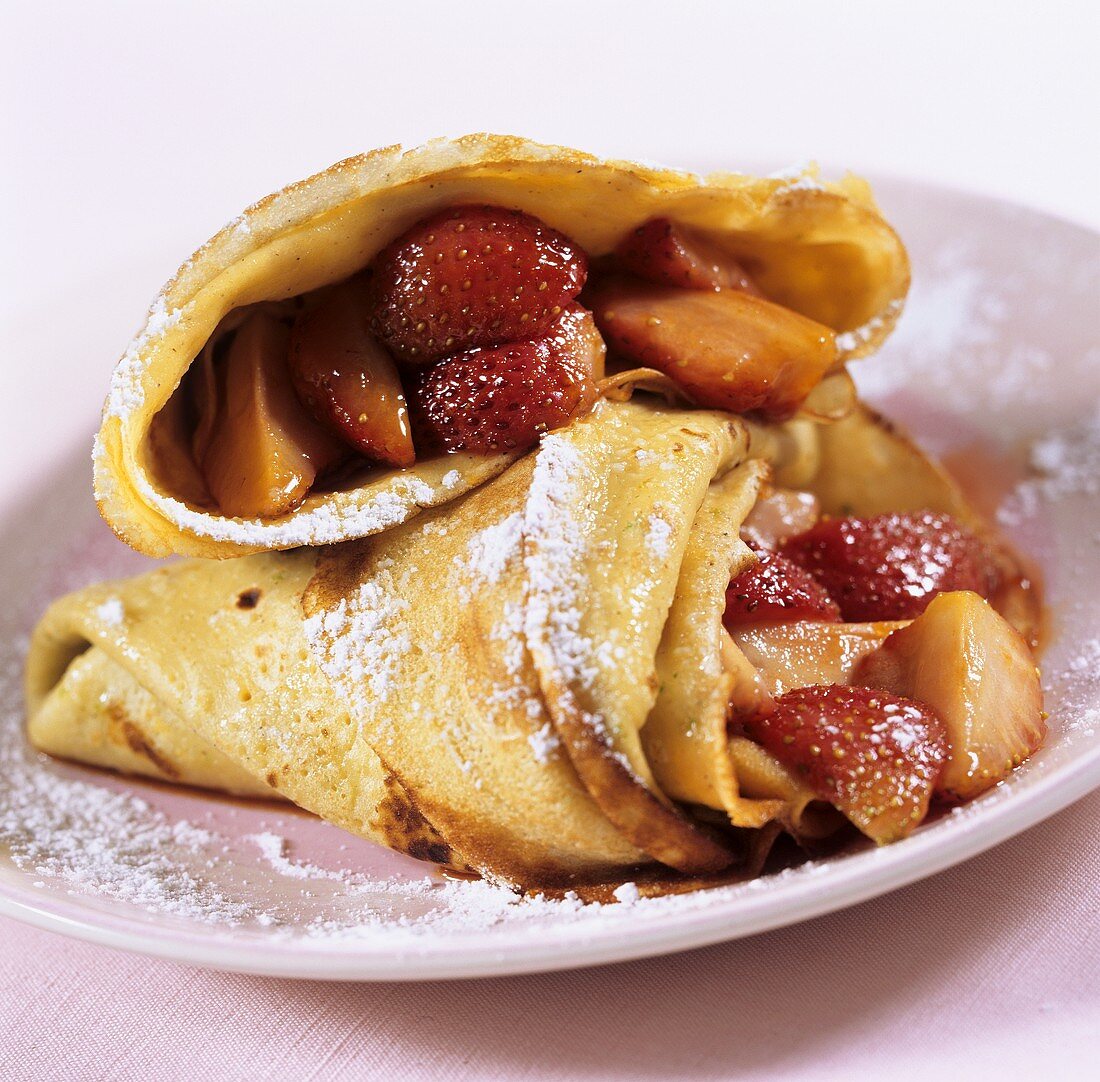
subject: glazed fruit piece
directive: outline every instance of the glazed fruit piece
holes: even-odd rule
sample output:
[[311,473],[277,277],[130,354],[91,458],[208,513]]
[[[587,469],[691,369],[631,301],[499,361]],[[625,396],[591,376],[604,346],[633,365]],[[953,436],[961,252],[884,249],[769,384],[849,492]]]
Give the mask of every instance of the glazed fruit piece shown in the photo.
[[832,804],[868,837],[882,845],[907,836],[924,818],[948,754],[944,724],[927,705],[873,689],[832,685],[818,685],[795,689],[778,698],[772,711],[745,722],[745,733],[802,778],[820,798]]
[[299,505],[318,476],[346,456],[346,448],[307,414],[294,394],[287,359],[290,332],[285,324],[268,313],[258,312],[248,317],[236,331],[224,361],[223,397],[210,426],[201,464],[209,490],[223,515],[241,517],[273,517],[287,512]]
[[569,325],[540,340],[518,342],[456,354],[417,374],[410,393],[416,444],[431,451],[467,451],[487,453],[523,451],[533,447],[542,433],[562,426],[591,410],[599,393],[591,374],[594,349],[588,336],[577,327],[578,319],[571,315]]
[[923,614],[906,627],[891,634],[878,650],[864,658],[855,677],[861,683],[927,702],[946,725],[951,755],[938,787],[946,796],[962,800],[974,797],[1000,781],[1040,746],[1046,733],[1039,676],[1031,652],[1015,630],[984,600],[973,592],[944,593],[931,602]]
[[621,275],[602,279],[585,295],[610,349],[638,365],[659,369],[676,382],[697,404],[739,413],[755,411],[773,419],[790,416],[837,360],[837,350],[834,332],[788,309],[740,291],[709,292],[657,285]]
[[422,366],[451,354],[510,341],[543,337],[584,285],[587,272],[587,255],[567,238],[526,213],[497,207],[457,206],[423,219],[383,250],[374,261],[370,295],[373,331],[399,361]]
[[846,621],[911,619],[919,615],[936,595],[944,591],[971,590],[986,596],[996,587],[996,574],[985,544],[946,514],[930,512],[882,514],[871,518],[825,519],[804,533],[785,540],[780,549],[781,553],[810,572],[837,602]]
[[370,333],[361,288],[351,282],[334,290],[318,305],[301,313],[295,322],[290,335],[289,361],[295,392],[315,418],[356,450],[374,460],[403,468],[413,464],[415,457],[406,403],[396,366],[390,356]]
[[654,218],[628,233],[615,251],[619,265],[628,272],[654,283],[692,289],[713,290],[736,289],[758,296],[763,296],[742,265],[722,247],[704,235],[665,218]]
[[840,610],[822,586],[806,571],[777,554],[763,552],[758,554],[756,562],[731,582],[727,590],[724,622],[728,630],[742,625],[810,620],[827,622],[840,620]]
[[820,516],[820,504],[812,493],[779,487],[772,487],[758,499],[741,527],[741,536],[753,549],[774,549],[789,537],[805,532],[817,522]]
[[739,626],[730,629],[732,640],[756,672],[762,689],[771,696],[779,696],[793,688],[819,684],[850,684],[862,658],[877,649],[888,635],[906,625],[895,622],[871,623],[843,623],[800,621],[795,623]]

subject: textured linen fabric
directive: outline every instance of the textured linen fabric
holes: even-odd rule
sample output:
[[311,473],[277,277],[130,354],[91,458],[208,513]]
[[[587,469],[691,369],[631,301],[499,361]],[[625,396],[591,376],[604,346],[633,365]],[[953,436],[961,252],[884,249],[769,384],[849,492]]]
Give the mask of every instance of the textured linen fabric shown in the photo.
[[646,961],[548,975],[420,984],[333,984],[242,976],[195,969],[95,947],[0,919],[0,1077],[7,1082],[66,1080],[220,1080],[471,1079],[500,1080],[675,1079],[789,1079],[1074,1078],[1094,1077],[1100,1039],[1100,795],[1096,792],[1054,818],[956,869],[846,911],[742,941]]

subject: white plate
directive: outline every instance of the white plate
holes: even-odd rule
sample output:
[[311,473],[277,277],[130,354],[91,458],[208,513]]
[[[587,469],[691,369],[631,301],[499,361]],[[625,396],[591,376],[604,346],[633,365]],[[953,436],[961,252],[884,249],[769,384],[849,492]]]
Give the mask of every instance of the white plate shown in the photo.
[[753,934],[840,908],[932,874],[1023,830],[1100,784],[1100,590],[1100,355],[1095,332],[1095,304],[1100,292],[1100,240],[1083,228],[1004,203],[901,181],[880,184],[880,201],[911,249],[915,281],[908,312],[883,354],[862,364],[858,375],[867,395],[978,483],[1018,546],[1045,567],[1054,630],[1043,662],[1053,727],[1046,748],[1006,784],[892,847],[857,852],[746,884],[680,897],[601,907],[542,902],[522,903],[485,884],[444,881],[430,869],[282,807],[221,800],[51,762],[28,751],[22,739],[19,679],[26,631],[49,598],[88,581],[138,570],[143,562],[110,537],[91,506],[86,432],[77,453],[28,499],[0,504],[0,586],[5,603],[0,629],[0,911],[36,925],[103,944],[230,970],[309,978],[409,980],[542,971],[648,956]]

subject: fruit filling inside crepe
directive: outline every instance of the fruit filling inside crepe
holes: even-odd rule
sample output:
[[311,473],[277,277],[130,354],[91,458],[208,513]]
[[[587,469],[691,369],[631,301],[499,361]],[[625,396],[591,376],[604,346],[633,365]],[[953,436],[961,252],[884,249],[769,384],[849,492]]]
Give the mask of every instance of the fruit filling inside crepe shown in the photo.
[[462,452],[486,455],[525,453],[545,434],[592,410],[606,372],[643,367],[663,372],[693,404],[771,419],[790,418],[839,362],[835,331],[766,298],[746,265],[705,234],[661,217],[637,225],[594,267],[582,247],[528,213],[496,206],[459,205],[428,216],[395,238],[362,271],[341,282],[290,299],[238,308],[225,317],[156,422],[161,470],[196,503],[235,518],[280,517],[300,506],[311,491],[348,485],[373,467],[410,468],[419,460]]
[[1042,743],[1046,726],[1037,667],[1042,611],[1033,577],[944,472],[893,426],[860,402],[845,364],[873,350],[890,330],[908,287],[908,259],[862,183],[676,174],[494,136],[356,158],[259,204],[182,268],[147,330],[117,367],[94,458],[98,505],[118,535],[148,555],[196,555],[123,582],[90,587],[53,604],[35,631],[27,668],[30,740],[41,750],[108,768],[240,794],[278,796],[352,832],[418,858],[532,891],[608,887],[632,880],[651,893],[757,873],[778,837],[815,854],[861,834],[879,845],[906,837],[936,808],[975,797],[1003,780]]

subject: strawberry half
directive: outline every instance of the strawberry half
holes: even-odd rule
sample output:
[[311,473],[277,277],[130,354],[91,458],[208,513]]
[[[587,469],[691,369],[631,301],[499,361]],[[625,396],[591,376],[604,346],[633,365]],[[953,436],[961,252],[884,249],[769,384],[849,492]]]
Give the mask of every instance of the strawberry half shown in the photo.
[[372,329],[399,361],[423,366],[447,355],[515,340],[541,338],[583,287],[587,273],[587,257],[583,251],[562,234],[523,212],[496,207],[459,205],[423,219],[389,245],[375,258],[370,293]]
[[837,685],[818,685],[790,690],[775,701],[774,710],[745,722],[746,734],[790,768],[798,772],[821,799],[835,806],[864,834],[881,845],[907,836],[923,819],[948,755],[944,723],[924,704],[872,689]]
[[812,620],[822,622],[839,621],[841,611],[825,590],[808,572],[781,556],[766,552],[759,552],[755,563],[732,581],[727,589],[724,622],[728,628],[754,624]]
[[741,264],[723,248],[705,236],[665,218],[653,218],[630,232],[616,248],[616,257],[623,268],[644,279],[659,284],[706,290],[736,289],[758,296],[763,296]]
[[[434,451],[470,451],[480,453],[527,451],[544,432],[559,428],[591,410],[599,393],[592,375],[593,349],[591,338],[577,325],[580,321],[571,313],[552,335],[533,341],[514,342],[495,347],[471,350],[451,356],[418,373],[409,394],[416,446]],[[592,335],[596,333],[586,312]]]
[[921,614],[934,596],[945,591],[970,590],[987,597],[996,586],[996,574],[987,546],[946,514],[927,511],[906,514],[890,513],[867,518],[825,519],[800,535],[785,540],[779,552],[809,572],[838,603],[844,620],[852,622],[911,619]]

